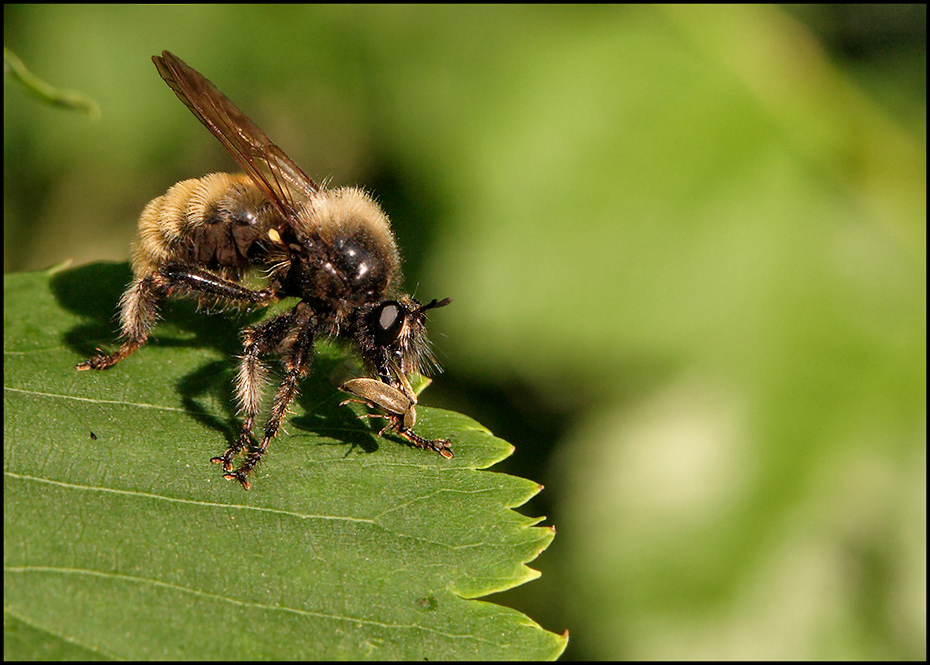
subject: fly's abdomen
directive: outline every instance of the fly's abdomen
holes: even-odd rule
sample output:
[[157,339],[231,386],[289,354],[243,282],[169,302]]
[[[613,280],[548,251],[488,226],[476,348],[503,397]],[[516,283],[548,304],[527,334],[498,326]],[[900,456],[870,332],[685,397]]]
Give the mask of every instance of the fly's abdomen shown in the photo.
[[139,238],[133,252],[133,268],[136,275],[145,274],[159,266],[172,262],[190,263],[229,275],[237,275],[254,263],[262,261],[269,230],[280,216],[258,187],[245,174],[214,173],[201,178],[179,182],[146,206],[139,220]]

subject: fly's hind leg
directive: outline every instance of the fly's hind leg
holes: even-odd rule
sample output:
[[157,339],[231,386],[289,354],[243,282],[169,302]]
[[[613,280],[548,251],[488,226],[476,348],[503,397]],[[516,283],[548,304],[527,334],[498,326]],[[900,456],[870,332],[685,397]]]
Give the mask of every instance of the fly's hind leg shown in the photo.
[[142,278],[136,277],[121,297],[120,308],[121,336],[125,339],[118,351],[110,355],[100,353],[76,365],[77,370],[102,370],[110,367],[131,354],[146,343],[150,331],[157,319],[159,306],[165,296],[164,284],[157,273]]
[[125,340],[118,351],[112,354],[100,353],[76,365],[77,370],[101,370],[109,368],[128,356],[146,343],[150,332],[157,320],[159,307],[167,296],[174,294],[197,298],[211,297],[223,302],[260,304],[274,299],[274,293],[269,289],[255,291],[244,287],[234,282],[220,278],[206,270],[190,264],[175,263],[162,266],[148,275],[136,277],[122,296],[120,303],[121,336]]

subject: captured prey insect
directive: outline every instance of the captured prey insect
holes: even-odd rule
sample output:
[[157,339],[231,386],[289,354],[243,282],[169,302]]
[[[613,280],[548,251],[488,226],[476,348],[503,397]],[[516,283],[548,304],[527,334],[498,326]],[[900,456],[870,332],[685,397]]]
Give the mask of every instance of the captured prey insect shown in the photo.
[[[248,490],[249,476],[278,432],[301,379],[309,373],[316,339],[326,334],[354,343],[371,378],[347,381],[342,389],[387,412],[388,426],[415,446],[453,457],[449,439],[426,439],[413,432],[417,399],[407,376],[439,369],[429,349],[425,327],[427,311],[450,304],[450,298],[423,303],[399,292],[400,257],[387,215],[367,192],[357,187],[324,188],[313,181],[245,115],[208,80],[168,50],[152,58],[159,73],[184,104],[222,143],[245,172],[241,174],[216,173],[178,183],[146,205],[140,217],[138,241],[133,246],[132,266],[134,277],[121,299],[121,346],[115,353],[96,355],[76,366],[80,370],[110,368],[145,344],[157,319],[159,307],[168,296],[182,296],[223,305],[265,305],[289,296],[301,299],[291,310],[242,330],[244,350],[238,368],[237,395],[244,421],[238,440],[213,461],[223,465],[226,479],[236,479]],[[268,373],[261,356],[278,356],[285,375],[276,391],[258,447],[253,447],[252,435]],[[262,266],[269,277],[265,287],[255,291],[240,284],[248,268]],[[245,450],[245,458],[234,470],[232,461]]]
[[388,425],[380,431],[381,436],[388,428],[402,433],[417,446],[437,450],[443,457],[453,458],[452,450],[448,446],[437,449],[432,446],[430,441],[423,439],[414,433],[412,429],[416,421],[416,396],[406,376],[402,374],[399,377],[401,384],[398,388],[378,380],[369,378],[360,378],[347,381],[340,386],[341,390],[362,398],[361,400],[347,399],[339,405],[344,405],[350,402],[361,402],[373,407],[381,407],[387,415],[377,414],[367,414],[367,417],[379,417],[388,419]]

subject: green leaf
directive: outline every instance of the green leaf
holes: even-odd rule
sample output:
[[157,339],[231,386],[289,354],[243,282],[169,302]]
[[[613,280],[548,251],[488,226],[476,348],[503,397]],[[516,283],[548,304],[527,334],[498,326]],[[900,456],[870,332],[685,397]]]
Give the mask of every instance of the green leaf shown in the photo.
[[558,657],[568,638],[547,632],[518,611],[473,599],[532,580],[539,574],[525,565],[549,544],[555,531],[513,511],[541,489],[536,482],[483,470],[511,454],[512,447],[463,415],[425,407],[417,409],[420,434],[452,438],[455,457],[451,460],[376,435],[379,426],[358,418],[360,405],[338,406],[345,396],[334,389],[327,376],[347,357],[335,344],[318,343],[319,355],[289,419],[254,475],[251,492],[223,479],[220,468],[209,462],[234,439],[238,426],[232,396],[233,360],[242,319],[198,313],[188,303],[170,303],[148,346],[107,372],[77,372],[73,366],[97,347],[113,348],[113,311],[129,275],[126,264],[96,264],[65,272],[10,275],[5,279],[4,546],[5,657],[9,658],[218,659],[541,659]]

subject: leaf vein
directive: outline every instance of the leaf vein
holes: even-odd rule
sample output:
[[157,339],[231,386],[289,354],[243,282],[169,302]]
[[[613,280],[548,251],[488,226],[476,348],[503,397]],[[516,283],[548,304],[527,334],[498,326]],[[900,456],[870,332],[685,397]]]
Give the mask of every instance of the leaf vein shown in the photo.
[[389,623],[356,617],[344,616],[285,606],[277,606],[254,602],[249,602],[159,580],[136,576],[83,569],[45,566],[16,566],[3,568],[8,573],[43,573],[67,575],[83,575],[158,587],[215,600],[222,601],[248,608],[255,608],[275,612],[285,612],[308,617],[312,617],[391,629],[408,629],[428,631],[449,638],[464,638],[491,644],[495,643],[472,634],[460,634],[446,633],[427,626],[414,624]]
[[48,393],[37,391],[8,387],[4,387],[5,392],[6,391],[42,397],[48,397],[99,404],[121,405],[175,412],[192,413],[188,409],[176,407],[140,403],[136,403],[114,400],[94,399],[60,394]]
[[76,490],[100,492],[139,497],[199,506],[249,510],[286,515],[302,519],[316,519],[355,522],[375,524],[373,519],[333,515],[305,514],[285,510],[256,506],[202,501],[172,497],[139,491],[81,485],[21,474],[8,471],[3,471],[6,477],[43,483]]

